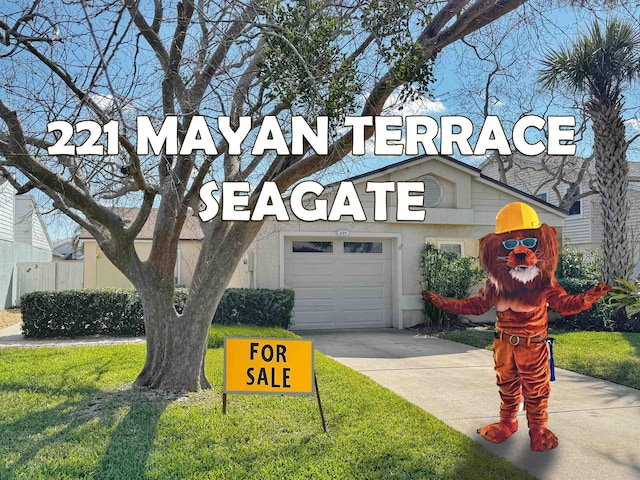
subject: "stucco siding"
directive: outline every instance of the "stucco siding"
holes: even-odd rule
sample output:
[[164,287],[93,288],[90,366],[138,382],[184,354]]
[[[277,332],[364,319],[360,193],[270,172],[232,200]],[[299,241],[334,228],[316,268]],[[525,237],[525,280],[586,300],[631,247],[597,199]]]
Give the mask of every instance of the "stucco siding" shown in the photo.
[[[98,246],[94,239],[84,239],[84,286],[95,288],[132,288],[132,283],[115,267]],[[179,271],[178,285],[190,286],[200,250],[200,241],[181,240],[179,244],[180,257],[178,261]],[[150,256],[151,246],[151,241],[135,241],[135,248],[141,260],[145,260]]]
[[32,196],[14,197],[15,207],[15,242],[27,244],[40,249],[51,250],[51,245],[41,217],[37,211],[37,207]]

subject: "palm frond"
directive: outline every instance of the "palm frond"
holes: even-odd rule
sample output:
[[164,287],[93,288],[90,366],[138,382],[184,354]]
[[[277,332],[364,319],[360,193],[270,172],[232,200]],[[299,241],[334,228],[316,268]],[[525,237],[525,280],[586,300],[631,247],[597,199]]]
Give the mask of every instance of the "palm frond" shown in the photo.
[[592,24],[588,32],[582,36],[569,48],[561,47],[556,50],[550,50],[541,61],[542,67],[539,72],[539,78],[544,88],[549,88],[564,85],[574,92],[584,92],[594,97],[608,96],[613,92],[618,92],[621,84],[629,82],[640,76],[640,32],[631,24],[619,19],[613,18],[607,22],[603,29],[597,21]]

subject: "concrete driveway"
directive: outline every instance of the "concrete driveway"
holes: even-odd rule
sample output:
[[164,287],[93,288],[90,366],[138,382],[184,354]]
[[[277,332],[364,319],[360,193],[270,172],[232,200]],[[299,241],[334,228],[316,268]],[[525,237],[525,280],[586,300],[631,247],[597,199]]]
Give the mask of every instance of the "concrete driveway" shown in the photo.
[[360,372],[435,416],[450,426],[479,442],[488,449],[541,479],[640,479],[640,391],[556,368],[557,381],[552,383],[548,426],[559,438],[559,447],[549,452],[531,452],[525,415],[520,414],[520,430],[505,443],[497,445],[484,440],[476,433],[475,429],[498,420],[499,401],[491,352],[436,338],[393,329],[383,330],[335,332],[301,332],[302,337],[313,340],[315,349]]

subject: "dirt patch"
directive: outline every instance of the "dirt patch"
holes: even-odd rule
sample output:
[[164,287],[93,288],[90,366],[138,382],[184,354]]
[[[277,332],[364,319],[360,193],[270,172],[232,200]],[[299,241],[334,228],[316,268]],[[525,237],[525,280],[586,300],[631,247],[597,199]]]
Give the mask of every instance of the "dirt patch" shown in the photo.
[[442,324],[431,324],[423,323],[408,328],[406,329],[421,335],[435,336],[444,331],[472,329],[476,328],[493,330],[493,324],[487,323],[473,323],[463,322],[456,318],[448,319]]
[[0,329],[1,329],[17,324],[21,323],[22,319],[20,309],[11,309],[7,310],[0,310]]

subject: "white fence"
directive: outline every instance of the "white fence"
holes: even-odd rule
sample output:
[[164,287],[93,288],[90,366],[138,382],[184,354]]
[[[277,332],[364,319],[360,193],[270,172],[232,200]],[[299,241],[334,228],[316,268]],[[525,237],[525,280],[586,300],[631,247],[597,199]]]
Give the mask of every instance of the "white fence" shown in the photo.
[[83,261],[44,262],[22,262],[16,264],[16,273],[15,277],[17,290],[16,295],[16,302],[19,307],[20,303],[20,298],[23,294],[35,291],[57,291],[83,288]]

